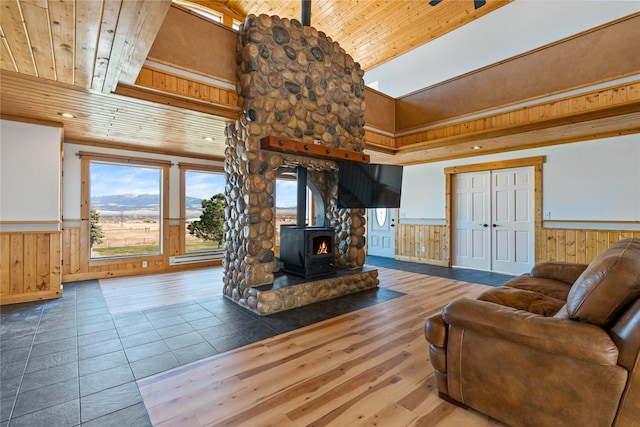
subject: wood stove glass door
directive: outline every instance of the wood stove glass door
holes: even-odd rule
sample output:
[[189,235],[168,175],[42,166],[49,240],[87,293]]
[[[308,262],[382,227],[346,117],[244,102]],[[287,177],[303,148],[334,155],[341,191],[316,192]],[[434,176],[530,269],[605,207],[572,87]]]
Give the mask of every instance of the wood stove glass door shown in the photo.
[[367,226],[368,244],[368,254],[371,255],[393,258],[395,255],[395,228],[397,209],[383,208],[374,208],[368,210]]

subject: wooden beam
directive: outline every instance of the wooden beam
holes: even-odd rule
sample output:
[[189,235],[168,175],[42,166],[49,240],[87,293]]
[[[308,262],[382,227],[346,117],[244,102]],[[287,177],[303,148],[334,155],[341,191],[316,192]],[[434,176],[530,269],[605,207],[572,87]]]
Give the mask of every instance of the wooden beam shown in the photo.
[[261,148],[267,150],[295,154],[312,157],[333,160],[347,160],[366,163],[370,162],[370,156],[361,152],[352,151],[293,140],[285,138],[273,136],[268,136],[261,139]]

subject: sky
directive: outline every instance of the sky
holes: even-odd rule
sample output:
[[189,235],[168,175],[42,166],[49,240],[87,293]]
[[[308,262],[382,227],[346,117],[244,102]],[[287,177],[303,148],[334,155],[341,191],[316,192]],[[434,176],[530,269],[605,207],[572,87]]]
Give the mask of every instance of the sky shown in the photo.
[[295,207],[297,204],[297,182],[294,180],[283,180],[279,179],[281,180],[276,180],[276,207]]
[[91,197],[110,195],[135,194],[157,194],[159,190],[161,172],[161,168],[120,165],[92,162],[90,171],[91,179]]
[[220,173],[214,173],[187,171],[185,175],[185,185],[186,195],[189,197],[196,197],[200,199],[209,199],[214,195],[220,193],[224,194],[225,182],[225,175]]
[[[158,194],[161,168],[151,167],[131,166],[91,162],[91,197],[110,195],[135,194]],[[206,200],[216,193],[224,193],[225,181],[225,174],[196,171],[186,171],[185,176],[185,185],[187,196]],[[276,180],[277,207],[295,207],[297,198],[297,185],[295,180]]]

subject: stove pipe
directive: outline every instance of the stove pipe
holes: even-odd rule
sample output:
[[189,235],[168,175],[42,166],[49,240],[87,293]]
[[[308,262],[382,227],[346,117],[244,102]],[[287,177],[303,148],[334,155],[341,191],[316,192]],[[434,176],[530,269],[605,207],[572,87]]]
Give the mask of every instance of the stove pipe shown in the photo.
[[302,0],[301,11],[301,24],[304,26],[310,26],[311,10],[311,0]]
[[306,205],[307,183],[307,169],[303,166],[297,166],[296,170],[297,178],[297,199],[296,222],[296,228],[306,228]]

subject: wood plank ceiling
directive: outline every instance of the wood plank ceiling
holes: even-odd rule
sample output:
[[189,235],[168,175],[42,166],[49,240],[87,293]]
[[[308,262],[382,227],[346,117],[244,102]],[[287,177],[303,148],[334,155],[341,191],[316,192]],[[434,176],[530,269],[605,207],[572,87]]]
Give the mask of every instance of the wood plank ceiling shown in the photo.
[[[311,1],[311,25],[323,31],[335,41],[358,62],[364,70],[368,70],[400,55],[499,8],[513,0],[491,0],[487,2],[461,1],[431,1],[345,0]],[[245,16],[251,13],[255,15],[264,14],[300,19],[301,15],[301,1],[287,0],[258,1],[254,0],[192,0],[192,2],[207,6],[223,5]]]
[[[131,98],[113,93],[119,83],[133,86],[172,1],[170,0],[2,0],[0,14],[0,81],[1,111],[3,118],[19,118],[64,124],[65,141],[69,141],[203,158],[222,158],[224,151],[224,129],[227,119],[204,111]],[[434,1],[337,0],[312,2],[312,25],[324,31],[350,53],[366,70],[457,28],[510,2],[512,0],[491,0],[487,2],[461,1]],[[220,9],[232,9],[235,17],[263,13],[300,18],[300,2],[292,0],[195,0],[199,4]],[[390,163],[428,161],[429,156],[422,152],[407,159],[381,154],[376,158]],[[518,136],[501,141],[512,150]],[[60,112],[72,112],[76,118],[61,118]],[[468,149],[454,157],[470,156]],[[209,136],[216,137],[215,141],[204,141]]]

